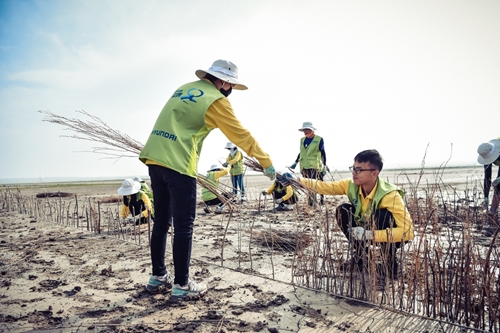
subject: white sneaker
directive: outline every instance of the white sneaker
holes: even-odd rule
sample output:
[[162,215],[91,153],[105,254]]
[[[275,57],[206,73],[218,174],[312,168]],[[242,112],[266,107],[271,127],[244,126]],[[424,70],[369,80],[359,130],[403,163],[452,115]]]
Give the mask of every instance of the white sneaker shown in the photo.
[[181,286],[178,284],[174,284],[172,290],[171,297],[170,295],[170,300],[180,300],[184,299],[188,296],[200,296],[207,292],[207,285],[204,283],[197,283],[193,280],[190,277],[186,286]]
[[174,277],[167,271],[165,275],[161,276],[156,276],[152,275],[149,280],[147,285],[146,288],[149,292],[155,292],[159,291],[160,287],[166,287],[166,289],[168,289],[172,288],[172,285],[174,281]]
[[215,211],[216,214],[221,214],[223,211],[223,207],[217,207]]

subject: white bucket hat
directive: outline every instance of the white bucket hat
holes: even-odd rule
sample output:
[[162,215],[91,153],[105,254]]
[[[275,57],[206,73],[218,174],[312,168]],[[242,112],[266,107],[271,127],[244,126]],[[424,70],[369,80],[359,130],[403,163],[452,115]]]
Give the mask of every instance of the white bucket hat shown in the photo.
[[213,164],[207,172],[216,171],[222,170],[223,169],[216,164],[214,164],[214,166]]
[[496,139],[495,139],[488,142],[483,143],[478,146],[477,152],[479,155],[477,159],[478,163],[485,165],[487,165],[493,163],[500,155],[500,140]]
[[297,130],[302,131],[305,129],[316,130],[316,129],[317,128],[313,127],[312,122],[304,122],[302,126],[303,127]]
[[135,181],[132,179],[125,179],[122,183],[121,187],[117,190],[118,194],[123,195],[129,195],[137,193],[140,189],[141,187],[140,183]]
[[245,90],[249,88],[238,81],[238,70],[237,66],[233,63],[229,61],[225,60],[216,60],[208,70],[204,70],[198,69],[195,73],[198,78],[203,79],[207,73],[212,75],[219,79],[230,83],[235,85],[233,89],[240,90]]
[[138,182],[142,183],[140,182],[145,182],[139,177],[137,176],[133,178],[134,181]]
[[236,146],[231,142],[227,142],[225,149],[229,149],[236,148]]

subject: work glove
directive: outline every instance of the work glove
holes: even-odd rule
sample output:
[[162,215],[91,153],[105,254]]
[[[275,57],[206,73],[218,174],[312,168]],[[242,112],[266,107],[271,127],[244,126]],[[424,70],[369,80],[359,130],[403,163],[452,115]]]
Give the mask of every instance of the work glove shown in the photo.
[[264,175],[271,179],[269,180],[274,180],[276,177],[276,173],[275,168],[271,165],[263,170]]
[[296,165],[297,167],[297,162],[294,162],[290,167],[292,170],[295,169]]
[[229,164],[227,163],[229,162],[226,162],[221,165],[225,168],[227,168]]
[[279,199],[275,199],[275,203],[279,204],[283,202],[283,199],[281,198],[277,198]]
[[267,191],[262,191],[262,195],[266,196],[267,195]]
[[290,185],[292,180],[298,181],[298,178],[291,173],[287,172],[286,172],[282,174],[277,174],[276,179],[277,177],[278,182],[284,186],[288,186]]
[[500,184],[500,177],[496,178],[494,181],[493,179],[492,185],[494,186],[498,186],[496,185]]
[[364,228],[360,227],[356,227],[349,229],[353,239],[358,240],[372,240],[374,239],[374,235],[373,231],[369,230],[365,230]]
[[322,172],[321,170],[321,174],[323,178],[324,179],[326,175],[326,172],[324,168]]

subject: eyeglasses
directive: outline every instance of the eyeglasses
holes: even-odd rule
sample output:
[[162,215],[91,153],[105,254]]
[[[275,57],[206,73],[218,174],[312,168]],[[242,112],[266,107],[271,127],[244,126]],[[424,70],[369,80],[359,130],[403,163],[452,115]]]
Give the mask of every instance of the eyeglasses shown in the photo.
[[375,171],[378,169],[374,169],[372,168],[368,169],[356,168],[352,166],[349,167],[350,172],[355,174],[357,175],[364,171]]

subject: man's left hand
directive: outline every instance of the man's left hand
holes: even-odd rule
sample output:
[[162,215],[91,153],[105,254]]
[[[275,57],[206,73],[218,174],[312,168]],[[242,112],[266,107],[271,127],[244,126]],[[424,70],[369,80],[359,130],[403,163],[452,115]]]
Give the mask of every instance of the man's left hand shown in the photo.
[[353,239],[358,240],[370,240],[374,239],[374,236],[373,231],[369,230],[365,230],[364,228],[360,227],[355,227],[350,229],[351,234]]

